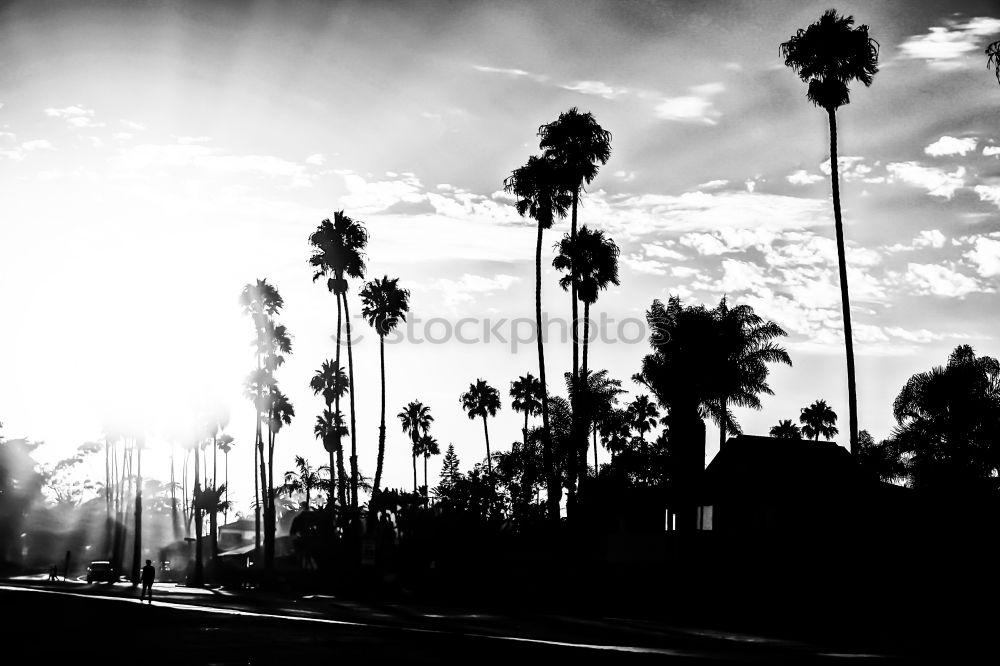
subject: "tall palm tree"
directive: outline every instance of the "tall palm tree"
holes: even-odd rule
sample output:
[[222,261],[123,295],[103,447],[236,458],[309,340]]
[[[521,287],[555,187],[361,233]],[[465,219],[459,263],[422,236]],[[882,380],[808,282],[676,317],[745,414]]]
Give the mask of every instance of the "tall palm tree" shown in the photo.
[[[324,219],[308,239],[314,250],[308,262],[314,267],[313,281],[326,276],[328,290],[336,294],[338,305],[337,340],[336,362],[340,366],[341,328],[341,306],[346,332],[348,363],[351,452],[350,462],[351,470],[351,520],[356,523],[358,518],[358,471],[353,357],[351,341],[351,327],[347,294],[347,278],[363,279],[365,274],[365,251],[368,241],[368,233],[363,224],[338,211],[334,216],[334,220]],[[335,414],[340,412],[339,397],[335,404]]]
[[716,418],[720,433],[720,448],[725,445],[729,428],[737,435],[741,431],[730,411],[730,405],[760,410],[762,406],[758,394],[774,395],[767,381],[769,371],[767,363],[783,363],[791,366],[792,362],[786,350],[772,342],[773,338],[787,335],[783,329],[772,321],[766,321],[754,312],[753,308],[747,305],[729,306],[724,296],[714,311],[719,326],[720,362],[717,374],[719,394],[719,407]]
[[771,427],[769,433],[771,437],[782,439],[800,439],[801,435],[800,428],[790,419],[785,420],[779,420],[778,424]]
[[524,447],[527,447],[528,424],[529,417],[539,415],[541,408],[541,399],[542,395],[541,382],[529,372],[511,383],[509,394],[512,399],[511,408],[516,412],[524,412],[524,426],[522,430]]
[[659,410],[646,394],[641,394],[634,399],[627,407],[627,412],[631,428],[639,434],[640,439],[644,442],[646,433],[650,432],[657,424],[659,420]]
[[381,397],[379,437],[377,464],[372,493],[373,498],[378,494],[382,479],[386,433],[385,419],[386,397],[385,358],[385,338],[398,324],[400,320],[405,321],[409,306],[410,290],[399,288],[399,278],[390,279],[385,275],[382,279],[376,279],[366,284],[360,294],[363,306],[362,315],[379,335],[380,345]]
[[986,49],[985,52],[987,56],[987,67],[994,69],[999,84],[1000,82],[1000,40],[991,43]]
[[424,493],[426,497],[428,493],[428,461],[430,457],[441,453],[438,441],[434,437],[425,434],[419,441],[419,450],[424,459]]
[[837,415],[827,404],[825,400],[819,399],[807,407],[802,409],[799,420],[802,425],[801,432],[805,437],[818,441],[820,437],[828,440],[838,434],[839,430],[835,425],[837,420]]
[[459,397],[463,407],[471,420],[481,416],[483,422],[486,445],[488,470],[492,477],[492,467],[487,418],[494,416],[501,407],[500,393],[483,379],[477,379],[476,383],[471,383],[468,390]]
[[[346,508],[346,475],[343,458],[342,437],[347,434],[347,430],[334,424],[336,414],[341,414],[333,409],[339,400],[349,389],[349,380],[339,362],[333,359],[324,361],[310,380],[310,387],[315,395],[322,394],[325,404],[325,410],[317,419],[314,434],[323,444],[330,457],[330,469],[337,470],[337,489],[339,502],[342,509]],[[331,480],[334,476],[331,470]]]
[[817,22],[804,29],[800,29],[788,41],[781,44],[780,52],[785,62],[808,85],[807,98],[813,104],[826,110],[829,119],[831,176],[847,363],[850,435],[851,452],[856,451],[858,435],[858,424],[856,383],[844,237],[840,199],[836,112],[838,108],[850,102],[849,85],[856,80],[869,87],[878,69],[879,44],[869,37],[867,24],[855,28],[852,16],[841,16],[834,10],[827,10]]
[[265,515],[265,569],[273,572],[274,564],[276,531],[277,525],[276,521],[274,467],[274,456],[276,436],[283,426],[289,425],[295,414],[293,406],[285,394],[276,387],[271,391],[268,413],[268,465],[269,475],[267,489],[267,511]]
[[[581,396],[580,403],[590,419],[592,426],[595,475],[598,470],[597,447],[598,435],[604,421],[610,417],[618,402],[620,396],[626,392],[622,389],[622,381],[608,376],[608,370],[603,369],[597,372],[587,371],[579,385],[585,388],[585,395]],[[570,381],[571,377],[567,374],[567,387],[572,390]]]
[[228,507],[231,506],[228,494],[229,485],[228,476],[228,456],[234,445],[234,439],[231,435],[223,434],[218,440],[217,447],[223,452],[224,456],[225,478],[224,482],[225,492],[225,502],[227,507],[224,513],[224,523],[228,523]]
[[418,454],[420,437],[428,435],[430,426],[434,419],[430,413],[430,409],[418,400],[409,402],[401,412],[397,414],[403,432],[410,435],[411,441],[411,452],[413,463],[414,492],[417,493],[417,474],[416,459]]
[[143,490],[141,466],[141,454],[146,445],[142,434],[135,437],[136,462],[136,486],[134,516],[134,535],[131,582],[135,585],[139,584],[142,547],[142,526]]
[[562,189],[559,167],[553,158],[532,156],[525,165],[514,170],[504,182],[504,191],[516,197],[515,207],[519,215],[532,217],[537,223],[537,233],[535,263],[535,300],[536,338],[539,367],[539,379],[541,388],[542,440],[543,464],[545,468],[547,496],[547,513],[551,521],[558,522],[560,514],[561,483],[557,474],[549,419],[548,398],[544,354],[541,300],[541,255],[544,229],[551,228],[555,217],[564,218],[573,199]]

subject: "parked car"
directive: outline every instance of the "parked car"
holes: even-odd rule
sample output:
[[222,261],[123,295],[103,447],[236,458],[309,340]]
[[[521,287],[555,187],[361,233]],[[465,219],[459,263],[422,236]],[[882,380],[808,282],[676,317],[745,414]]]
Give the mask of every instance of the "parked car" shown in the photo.
[[92,561],[88,567],[86,581],[90,583],[98,581],[108,582],[112,583],[117,581],[118,577],[112,564],[108,561]]

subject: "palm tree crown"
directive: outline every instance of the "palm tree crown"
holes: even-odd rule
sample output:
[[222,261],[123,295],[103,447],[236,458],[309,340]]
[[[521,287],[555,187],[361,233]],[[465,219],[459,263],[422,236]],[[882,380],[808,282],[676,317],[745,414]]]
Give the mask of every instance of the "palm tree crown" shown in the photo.
[[818,400],[802,410],[799,419],[802,424],[801,432],[805,437],[817,440],[821,437],[829,439],[838,434],[839,430],[835,425],[837,420],[837,415],[827,404],[824,400]]
[[391,279],[385,276],[366,283],[360,294],[363,306],[361,314],[380,336],[385,336],[394,329],[400,320],[406,321],[406,314],[409,310],[410,290],[399,288],[399,278]]
[[993,67],[999,84],[1000,82],[1000,39],[988,45],[985,52],[988,58],[987,63],[988,68]]
[[504,182],[504,191],[515,196],[515,208],[520,216],[528,216],[537,221],[544,230],[551,227],[556,217],[561,218],[566,216],[572,201],[571,197],[565,190],[561,181],[562,175],[556,162],[552,158],[541,156],[530,156],[526,164],[514,170]]
[[541,382],[529,372],[511,383],[509,394],[512,399],[511,408],[517,412],[523,412],[527,416],[536,416],[541,410]]
[[801,435],[800,428],[790,419],[779,420],[778,424],[771,427],[769,433],[771,437],[782,439],[800,439]]
[[310,387],[315,396],[321,394],[327,406],[332,405],[335,399],[346,394],[349,387],[347,374],[337,362],[333,359],[324,361],[310,380]]
[[561,113],[555,121],[541,126],[537,132],[540,139],[539,147],[559,164],[563,172],[565,189],[572,191],[578,190],[584,183],[589,184],[596,177],[600,165],[605,165],[610,157],[612,134],[601,127],[590,112],[582,113],[575,107],[571,107],[568,111]]
[[796,34],[780,46],[780,52],[786,63],[808,86],[807,98],[815,105],[831,111],[849,103],[849,84],[856,80],[869,87],[878,69],[879,43],[869,37],[867,24],[855,28],[853,16],[841,16],[834,10],[827,10],[817,22],[804,29],[799,29]]
[[313,247],[313,252],[308,261],[314,268],[313,282],[326,275],[328,289],[339,295],[346,291],[346,277],[363,279],[366,267],[365,252],[368,241],[368,232],[361,223],[339,211],[335,213],[333,223],[328,219],[322,220],[319,226],[309,237],[309,242]]
[[418,441],[420,436],[427,434],[434,419],[430,412],[430,408],[418,401],[411,401],[397,416],[400,420],[403,433],[409,433],[414,442]]
[[659,415],[659,411],[655,403],[651,402],[648,395],[643,394],[636,397],[627,407],[627,412],[632,429],[636,430],[642,437],[656,426]]
[[490,417],[494,416],[501,407],[500,393],[484,380],[478,378],[475,383],[469,385],[469,389],[461,395],[461,402],[470,419]]
[[559,284],[565,290],[569,290],[575,275],[577,291],[580,301],[587,305],[593,305],[597,300],[599,292],[605,289],[611,284],[620,285],[618,265],[619,248],[613,240],[606,237],[602,230],[593,231],[585,225],[578,230],[575,240],[567,233],[557,245],[558,253],[553,260],[553,267],[566,273],[560,280]]

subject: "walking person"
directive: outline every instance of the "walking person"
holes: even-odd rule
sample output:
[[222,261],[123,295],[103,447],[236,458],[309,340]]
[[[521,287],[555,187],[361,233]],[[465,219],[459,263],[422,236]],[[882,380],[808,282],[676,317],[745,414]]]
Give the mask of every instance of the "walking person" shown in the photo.
[[152,565],[150,560],[146,559],[146,564],[141,571],[141,578],[142,588],[140,596],[140,604],[148,592],[149,603],[151,606],[152,600],[152,588],[155,578],[155,569]]

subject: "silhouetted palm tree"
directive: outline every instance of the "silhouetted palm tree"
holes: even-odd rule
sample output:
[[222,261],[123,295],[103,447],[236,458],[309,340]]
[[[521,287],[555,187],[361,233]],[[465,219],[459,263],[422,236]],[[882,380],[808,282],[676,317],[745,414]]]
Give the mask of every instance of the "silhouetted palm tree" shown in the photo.
[[985,52],[988,58],[987,63],[988,68],[993,67],[999,84],[1000,82],[1000,41],[996,41],[988,45]]
[[400,320],[405,321],[409,306],[410,291],[398,286],[399,278],[390,279],[386,276],[380,280],[376,279],[366,284],[360,294],[363,305],[362,314],[365,319],[376,331],[379,336],[380,345],[381,393],[381,405],[377,464],[373,487],[373,498],[379,493],[383,469],[386,433],[385,418],[386,395],[385,362],[385,336],[395,328]]
[[295,470],[286,471],[284,477],[284,484],[278,489],[278,493],[291,496],[296,493],[303,493],[305,497],[305,510],[310,510],[311,494],[313,490],[321,489],[325,483],[319,473],[326,467],[314,468],[304,457],[295,455]]
[[[225,492],[225,500],[227,507],[231,504],[228,495],[229,482],[228,479],[228,456],[234,445],[234,439],[231,435],[223,434],[218,440],[217,447],[224,453],[225,467],[225,478],[224,482]],[[224,523],[228,523],[228,507],[224,514]]]
[[649,396],[645,394],[641,394],[634,399],[627,407],[627,411],[629,418],[631,428],[637,432],[641,440],[645,442],[645,435],[649,432],[657,425],[659,418],[659,411],[656,405],[650,401]]
[[869,87],[878,69],[879,44],[869,37],[867,24],[854,27],[853,16],[839,16],[835,10],[827,10],[816,23],[800,30],[779,48],[787,65],[808,85],[807,98],[815,105],[827,110],[830,130],[830,157],[832,189],[847,360],[850,436],[850,448],[853,453],[857,447],[858,425],[856,383],[844,237],[840,199],[836,112],[838,108],[849,103],[849,84],[856,80]]
[[[337,492],[341,508],[345,509],[347,505],[346,493],[347,477],[344,466],[342,440],[347,434],[347,428],[334,428],[334,415],[341,412],[334,412],[334,407],[349,389],[349,381],[347,375],[336,360],[331,359],[323,362],[310,381],[310,387],[315,395],[322,394],[326,410],[318,417],[314,432],[315,437],[321,441],[330,458],[330,469],[337,471]],[[331,483],[333,478],[333,472],[331,471]],[[333,496],[331,491],[331,501]]]
[[802,409],[799,420],[802,425],[801,432],[806,438],[811,438],[817,441],[821,437],[828,440],[839,433],[836,427],[837,415],[827,404],[824,400],[817,400],[809,406]]
[[530,373],[520,377],[511,383],[509,394],[512,399],[511,407],[514,411],[524,413],[524,426],[522,430],[524,446],[527,446],[528,421],[530,416],[539,415],[541,408],[541,382]]
[[497,411],[501,408],[500,393],[483,379],[478,379],[475,383],[470,384],[468,390],[459,397],[463,407],[471,420],[481,416],[483,421],[486,446],[488,471],[492,476],[492,465],[488,430],[487,417],[495,416]]
[[588,414],[592,424],[595,475],[598,471],[597,448],[598,433],[604,421],[609,418],[618,403],[618,397],[624,393],[621,380],[608,377],[608,371],[603,369],[597,372],[587,371],[585,375],[585,381],[581,382],[581,386],[586,386],[586,395],[582,400],[582,405]]
[[[351,342],[351,327],[347,295],[347,277],[363,279],[365,274],[365,251],[368,240],[368,234],[362,223],[345,215],[342,210],[334,214],[334,222],[324,219],[309,238],[314,251],[308,262],[315,268],[313,280],[326,276],[328,289],[336,295],[338,303],[337,343],[336,363],[340,366],[341,326],[341,305],[343,309],[343,318],[346,328],[348,362],[351,451],[351,509],[352,521],[358,521],[358,471],[353,356]],[[335,403],[335,412],[340,413],[339,397]]]
[[771,427],[769,433],[771,437],[782,439],[801,439],[801,433],[799,427],[790,419],[785,420],[779,420],[778,424]]
[[424,493],[427,497],[428,489],[428,461],[431,456],[436,455],[440,455],[441,451],[437,440],[432,436],[425,434],[420,438],[418,446],[419,452],[424,458]]
[[562,188],[558,166],[552,158],[532,156],[525,165],[513,171],[504,183],[504,190],[516,197],[516,210],[520,216],[528,215],[537,222],[537,235],[535,261],[535,299],[536,339],[539,364],[539,379],[541,386],[542,439],[543,462],[545,467],[547,496],[547,512],[551,521],[559,522],[561,487],[556,471],[556,465],[552,448],[552,436],[549,420],[548,398],[544,354],[541,300],[541,253],[544,230],[551,227],[556,217],[564,218],[572,200]]
[[419,442],[421,437],[427,435],[431,424],[434,420],[429,408],[418,401],[411,401],[406,406],[397,416],[401,423],[402,431],[410,435],[411,441],[411,451],[413,467],[414,492],[417,493],[417,473],[416,460],[419,450]]
[[753,308],[747,305],[729,306],[724,296],[714,312],[719,324],[719,339],[722,353],[721,366],[718,375],[720,398],[717,421],[720,431],[720,448],[726,444],[727,430],[732,429],[735,434],[740,434],[740,429],[730,411],[730,405],[760,410],[762,406],[758,394],[774,395],[766,380],[769,374],[768,363],[783,363],[791,366],[792,362],[785,349],[773,343],[771,339],[787,335],[783,329],[772,321],[766,321],[754,312]]

